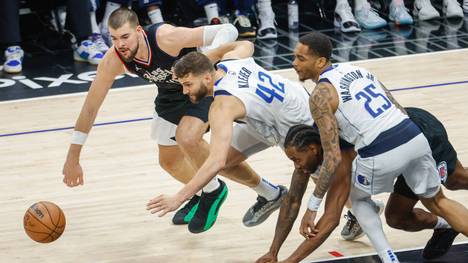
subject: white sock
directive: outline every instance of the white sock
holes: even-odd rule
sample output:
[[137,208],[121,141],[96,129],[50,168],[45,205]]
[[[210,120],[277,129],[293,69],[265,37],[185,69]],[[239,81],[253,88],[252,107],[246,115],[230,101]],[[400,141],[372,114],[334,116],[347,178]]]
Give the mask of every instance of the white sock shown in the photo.
[[269,201],[276,199],[279,195],[280,193],[280,189],[279,187],[274,185],[263,178],[261,178],[260,183],[256,186],[252,188],[257,194],[263,197]]
[[149,11],[148,12],[148,16],[153,24],[157,23],[161,23],[164,22],[161,11],[158,7],[157,9],[156,9]]
[[94,11],[91,11],[90,14],[91,24],[92,28],[92,32],[95,34],[99,34],[101,33],[98,25],[96,19],[96,15]]
[[108,21],[111,14],[116,10],[122,6],[120,4],[107,1],[105,9],[105,12],[101,23],[102,23],[103,26],[107,28],[108,24]]
[[355,5],[355,10],[359,10],[363,8],[366,4],[369,1],[365,0],[356,0],[354,1]]
[[211,3],[206,5],[205,4],[204,8],[208,21],[209,24],[211,20],[216,17],[219,17],[218,7],[217,3]]
[[202,190],[201,190],[195,194],[196,196],[200,197],[202,193]]
[[367,193],[363,191],[353,187],[351,190],[350,196],[352,203],[352,211],[359,223],[371,242],[375,250],[377,251],[383,262],[398,262],[398,258],[394,255],[390,245],[383,231],[381,220],[378,213],[377,209],[375,208],[376,204],[371,200],[371,196]]
[[336,6],[341,5],[339,4],[344,4],[349,5],[348,1],[346,0],[337,0],[336,2]]
[[434,229],[439,229],[444,228],[444,229],[448,228],[452,228],[451,227],[448,223],[444,218],[438,216],[437,218],[438,218],[436,225],[435,224]]
[[398,263],[399,261],[395,254],[394,254],[393,250],[389,248],[390,249],[388,249],[378,252],[378,254],[383,263]]
[[203,187],[203,192],[206,193],[210,193],[218,189],[220,185],[220,183],[217,178],[218,177],[214,177],[209,183]]

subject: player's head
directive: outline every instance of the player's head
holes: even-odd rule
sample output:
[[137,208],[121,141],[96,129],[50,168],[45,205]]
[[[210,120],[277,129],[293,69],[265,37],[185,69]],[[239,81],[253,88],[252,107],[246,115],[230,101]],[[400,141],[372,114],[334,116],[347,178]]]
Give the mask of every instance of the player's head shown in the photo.
[[319,75],[329,64],[332,51],[332,44],[329,38],[324,34],[317,32],[311,32],[301,37],[294,51],[295,58],[293,62],[293,66],[302,82],[308,79],[312,79],[313,81],[317,81]]
[[296,169],[300,170],[307,174],[314,173],[323,160],[323,153],[320,138],[319,131],[315,128],[308,125],[301,124],[290,127],[285,139],[284,146],[285,152],[289,159],[293,161]]
[[207,95],[211,94],[214,83],[214,68],[209,58],[200,52],[192,51],[184,56],[175,63],[173,70],[174,75],[183,87],[183,93],[189,95],[191,102],[197,102]]
[[129,62],[133,60],[138,50],[139,44],[139,39],[138,32],[143,30],[139,24],[137,14],[133,11],[125,7],[121,7],[113,12],[110,16],[108,22],[109,31],[111,36],[112,42],[114,46],[121,56],[125,62]]

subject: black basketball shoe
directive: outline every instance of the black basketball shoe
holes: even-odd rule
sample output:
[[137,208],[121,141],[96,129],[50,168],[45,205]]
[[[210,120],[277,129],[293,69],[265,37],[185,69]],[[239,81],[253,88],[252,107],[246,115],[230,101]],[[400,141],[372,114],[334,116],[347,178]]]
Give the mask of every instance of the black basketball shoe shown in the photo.
[[194,215],[198,207],[200,197],[196,195],[194,195],[190,200],[190,201],[185,204],[182,208],[177,211],[172,219],[173,224],[178,225],[187,224],[190,222]]
[[435,229],[433,234],[431,238],[426,245],[422,253],[422,258],[429,260],[437,258],[442,256],[447,253],[451,246],[454,240],[459,233],[451,228],[445,229]]

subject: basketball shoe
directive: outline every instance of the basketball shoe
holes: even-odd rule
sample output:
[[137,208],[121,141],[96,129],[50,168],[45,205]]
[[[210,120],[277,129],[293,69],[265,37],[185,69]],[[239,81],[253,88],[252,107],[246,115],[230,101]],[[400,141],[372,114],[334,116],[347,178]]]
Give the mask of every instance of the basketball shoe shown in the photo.
[[189,231],[193,233],[200,233],[209,230],[214,224],[217,218],[219,210],[225,199],[227,197],[228,189],[226,185],[223,181],[218,179],[220,184],[217,190],[209,193],[202,192],[198,205],[198,207],[188,225]]
[[9,46],[5,51],[5,61],[3,69],[6,73],[18,73],[22,71],[22,63],[24,55],[24,52],[20,46]]
[[101,60],[102,60],[104,56],[103,54],[98,48],[95,43],[94,43],[90,40],[85,40],[81,42],[79,46],[75,48],[74,53],[74,60],[77,61],[83,62],[87,62],[93,65],[98,65]]
[[172,219],[173,224],[178,225],[187,224],[190,222],[198,208],[200,197],[196,195],[194,195],[190,200],[190,201],[185,204],[182,208],[177,211]]
[[355,9],[355,18],[362,28],[369,29],[376,29],[384,27],[388,24],[387,23],[384,19],[380,17],[376,11],[372,8],[368,2],[367,2],[359,9]]
[[361,31],[360,27],[353,14],[352,13],[351,8],[347,2],[343,2],[345,3],[340,3],[336,5],[334,16],[334,26],[340,29],[341,31],[346,33],[351,32],[359,32]]
[[[347,214],[344,216],[347,220],[347,221],[341,232],[341,235],[344,240],[351,241],[359,238],[363,236],[365,234],[364,233],[355,216],[348,210]],[[376,210],[377,208],[379,216],[383,212],[384,208],[384,203],[378,200],[373,200],[376,206]]]
[[439,229],[434,229],[434,232],[431,238],[427,243],[422,253],[422,258],[429,260],[434,259],[440,257],[448,252],[448,251],[452,245],[454,240],[459,233],[451,228],[443,228]]
[[271,214],[281,206],[282,201],[287,194],[288,190],[285,186],[279,185],[280,192],[277,198],[273,200],[269,201],[265,198],[261,196],[257,196],[257,202],[251,207],[247,211],[243,218],[243,224],[248,227],[256,226],[256,225],[260,224],[266,220]]

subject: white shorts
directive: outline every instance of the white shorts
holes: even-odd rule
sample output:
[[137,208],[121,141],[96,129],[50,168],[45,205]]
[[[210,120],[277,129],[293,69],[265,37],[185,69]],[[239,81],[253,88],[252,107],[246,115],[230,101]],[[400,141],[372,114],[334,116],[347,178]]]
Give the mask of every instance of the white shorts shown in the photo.
[[246,157],[248,157],[254,154],[264,150],[272,146],[255,130],[253,128],[246,124],[237,123],[233,128],[233,133],[231,145],[232,147],[241,153]]
[[384,192],[392,192],[394,187],[394,180],[402,173],[408,185],[415,194],[422,198],[430,198],[436,195],[440,188],[441,183],[428,141],[421,133],[406,143],[386,152],[375,156],[363,158],[359,154],[353,162],[352,173],[353,186],[371,195],[378,194]]
[[168,146],[173,146],[177,145],[175,138],[176,133],[177,125],[170,122],[158,116],[156,112],[153,113],[153,118],[151,126],[151,138],[156,141],[159,145]]

